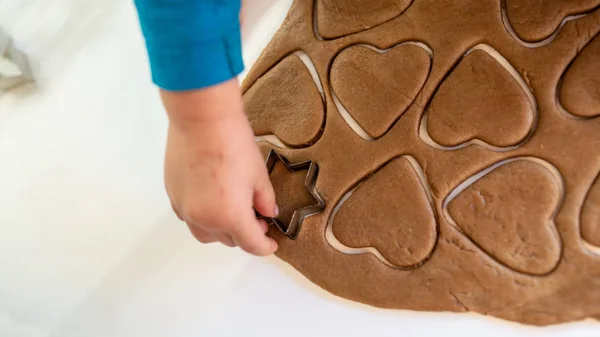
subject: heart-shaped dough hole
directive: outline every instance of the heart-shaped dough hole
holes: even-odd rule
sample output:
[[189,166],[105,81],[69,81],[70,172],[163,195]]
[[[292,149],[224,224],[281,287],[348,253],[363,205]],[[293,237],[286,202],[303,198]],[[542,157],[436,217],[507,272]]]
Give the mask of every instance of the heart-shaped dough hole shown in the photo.
[[467,52],[442,83],[434,95],[426,111],[424,124],[428,137],[440,147],[462,147],[475,140],[490,147],[494,150],[508,150],[524,141],[531,133],[537,117],[536,102],[524,81],[506,59],[489,46],[479,45]]
[[558,171],[549,164],[539,159],[526,157],[510,159],[493,166],[468,179],[457,187],[444,202],[444,212],[448,221],[491,257],[508,268],[518,272],[534,275],[543,275],[551,272],[559,262],[561,251],[561,241],[554,223],[554,217],[562,201],[563,185]]
[[410,269],[423,264],[431,254],[437,239],[437,226],[436,217],[431,202],[429,189],[420,167],[412,157],[405,156],[394,159],[360,182],[343,197],[330,218],[327,231],[327,238],[330,244],[341,252],[351,254],[372,253],[387,265],[402,269]]
[[579,117],[588,118],[600,116],[600,35],[597,35],[577,56],[564,74],[560,90],[560,101],[563,107],[567,112]]
[[423,86],[428,76],[431,65],[430,49],[425,45],[413,42],[401,44],[386,50],[379,50],[369,45],[354,45],[343,50],[335,59],[332,64],[330,76],[332,89],[342,106],[337,109],[345,109],[351,117],[359,126],[367,135],[367,140],[376,139],[384,135],[401,116],[413,102]]
[[600,248],[600,175],[598,175],[591,187],[588,193],[583,206],[581,214],[581,233],[582,237],[587,243]]
[[567,18],[575,18],[580,14],[588,12],[600,5],[600,1],[596,0],[563,1],[553,0],[505,0],[505,9],[508,20],[507,20],[515,34],[521,39],[528,42],[541,41],[555,34]]
[[315,81],[305,64],[296,53],[285,58],[255,82],[243,95],[244,108],[256,136],[275,136],[277,141],[274,145],[280,145],[279,140],[284,146],[295,147],[303,147],[313,144],[321,136],[325,111],[323,99]]

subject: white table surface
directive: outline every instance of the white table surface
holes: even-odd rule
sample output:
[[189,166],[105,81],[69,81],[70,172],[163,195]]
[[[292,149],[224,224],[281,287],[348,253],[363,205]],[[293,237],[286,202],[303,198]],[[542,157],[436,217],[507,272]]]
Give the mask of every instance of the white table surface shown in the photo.
[[[12,34],[18,46],[28,53],[38,81],[36,90],[24,88],[0,95],[0,337],[74,336],[122,337],[185,336],[314,336],[493,336],[600,336],[600,323],[589,321],[546,328],[531,328],[474,314],[427,313],[381,310],[339,299],[321,290],[284,263],[273,257],[264,259],[247,256],[237,249],[198,244],[172,215],[162,186],[162,161],[167,122],[154,87],[150,83],[144,48],[131,0],[0,0],[0,26]],[[256,58],[283,19],[292,0],[249,0],[244,31],[245,60],[248,67]]]

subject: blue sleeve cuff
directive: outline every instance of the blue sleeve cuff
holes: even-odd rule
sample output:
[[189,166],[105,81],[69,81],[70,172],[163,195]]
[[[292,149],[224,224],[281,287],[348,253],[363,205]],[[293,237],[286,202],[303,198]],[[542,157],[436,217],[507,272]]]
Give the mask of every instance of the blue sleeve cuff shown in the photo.
[[237,76],[243,69],[239,16],[241,0],[134,0],[136,6],[143,35],[144,35],[154,83],[165,90],[177,91],[198,89],[218,84]]
[[244,67],[242,58],[240,30],[238,26],[222,38],[209,41],[199,41],[192,44],[164,46],[147,41],[147,46],[153,81],[156,85],[165,90],[174,91],[194,90],[222,83],[233,78],[243,71]]

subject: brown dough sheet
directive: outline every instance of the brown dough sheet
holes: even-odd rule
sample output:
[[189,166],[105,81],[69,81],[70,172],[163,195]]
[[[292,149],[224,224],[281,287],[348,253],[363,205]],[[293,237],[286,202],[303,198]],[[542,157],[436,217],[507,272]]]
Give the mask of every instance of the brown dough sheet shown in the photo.
[[318,29],[317,34],[325,38],[336,38],[365,30],[390,20],[402,13],[411,3],[414,0],[374,0],[366,1],[344,0],[318,0],[315,5],[315,9],[318,14]]
[[[546,325],[600,317],[600,182],[600,118],[594,118],[595,97],[587,101],[581,95],[598,92],[597,74],[589,73],[599,63],[598,54],[585,47],[600,33],[600,0],[562,1],[507,0],[509,15],[522,39],[535,40],[550,38],[547,42],[533,48],[514,38],[502,18],[503,1],[417,0],[393,17],[377,11],[370,13],[365,1],[327,1],[337,12],[318,11],[313,1],[296,0],[283,24],[242,84],[252,124],[263,128],[257,134],[277,129],[275,136],[300,145],[287,149],[263,142],[263,150],[274,148],[293,162],[312,160],[320,166],[316,188],[327,204],[323,213],[306,218],[296,241],[271,230],[279,245],[278,256],[320,287],[338,296],[379,307],[425,311],[470,311],[527,324]],[[411,54],[405,54],[400,62],[387,62],[383,54],[344,54],[362,43],[384,50],[409,41],[425,44],[433,53],[429,72],[421,88],[420,71],[409,70],[407,82],[389,84],[414,97],[406,109],[406,100],[379,83],[381,96],[374,96],[370,87],[356,91],[361,82],[393,81],[392,75],[410,61]],[[325,110],[316,103],[306,104],[307,96],[319,98],[314,81],[305,75],[287,94],[282,94],[286,71],[270,76],[286,58],[300,50],[306,53],[315,67],[324,91]],[[380,138],[369,140],[355,132],[337,109],[330,88],[351,94],[338,98],[359,124]],[[292,112],[262,113],[264,99],[248,101],[250,95],[288,102]],[[289,195],[277,182],[276,193],[287,193],[280,206],[291,210],[304,201],[304,189]],[[336,239],[348,248],[373,248],[352,255],[327,237],[329,224]],[[484,49],[465,54],[477,45],[487,45],[510,64],[508,68]],[[371,28],[348,29],[363,16]],[[331,66],[341,63],[354,64],[365,72],[341,65],[334,76]],[[310,132],[286,120],[299,118],[310,127]],[[549,10],[539,11],[526,3],[545,3]],[[586,14],[559,26],[565,15]],[[343,197],[362,182],[332,217]],[[327,22],[330,34],[324,34],[318,23]],[[334,39],[319,39],[319,30],[323,36],[344,35]],[[534,107],[528,102],[529,93],[534,97]],[[407,158],[413,158],[416,165],[407,165]],[[422,170],[423,180],[413,173]],[[388,263],[373,252],[376,248]],[[428,190],[432,207],[428,211]],[[526,24],[528,17],[535,25]]]

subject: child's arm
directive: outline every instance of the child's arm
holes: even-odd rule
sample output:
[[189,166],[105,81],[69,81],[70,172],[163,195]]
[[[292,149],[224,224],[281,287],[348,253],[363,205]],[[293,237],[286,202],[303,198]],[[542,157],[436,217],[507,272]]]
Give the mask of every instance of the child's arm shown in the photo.
[[239,22],[240,0],[135,0],[143,33],[146,40],[153,80],[161,89],[161,96],[169,117],[169,127],[165,166],[165,185],[175,211],[182,220],[186,221],[191,231],[198,240],[205,243],[219,241],[230,246],[238,245],[248,252],[259,255],[268,255],[277,249],[275,241],[265,236],[267,224],[255,219],[254,208],[264,215],[274,217],[277,212],[274,193],[260,152],[254,141],[253,133],[243,111],[240,91],[235,76],[243,70]]

